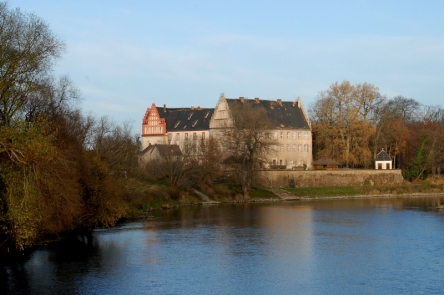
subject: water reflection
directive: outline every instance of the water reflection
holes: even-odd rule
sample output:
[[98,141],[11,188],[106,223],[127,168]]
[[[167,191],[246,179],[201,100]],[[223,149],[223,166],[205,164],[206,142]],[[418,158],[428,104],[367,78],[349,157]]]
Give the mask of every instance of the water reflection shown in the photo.
[[115,228],[95,231],[89,236],[84,236],[36,251],[22,261],[2,265],[0,269],[0,294],[252,294],[327,294],[357,293],[362,294],[416,293],[439,294],[444,290],[444,284],[440,275],[444,269],[440,257],[444,241],[442,230],[444,223],[444,213],[432,211],[434,207],[444,203],[442,197],[413,197],[346,200],[327,200],[254,204],[237,204],[191,207],[163,212],[157,219],[121,224]]

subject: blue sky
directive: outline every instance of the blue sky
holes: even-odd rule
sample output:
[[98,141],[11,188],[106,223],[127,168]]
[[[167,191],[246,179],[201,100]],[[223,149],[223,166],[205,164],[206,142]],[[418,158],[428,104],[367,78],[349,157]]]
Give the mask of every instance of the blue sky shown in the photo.
[[139,132],[142,118],[147,107],[154,103],[171,107],[215,107],[220,94],[224,92],[226,97],[239,97],[292,100],[299,96],[306,107],[313,103],[319,92],[327,89],[332,83],[348,80],[353,84],[367,82],[379,87],[381,93],[390,98],[397,95],[413,98],[426,105],[444,105],[444,1],[368,1],[364,0],[344,1],[204,1],[78,0],[74,1],[48,0],[8,0],[9,8],[18,7],[24,11],[34,13],[46,21],[54,33],[66,42],[67,50],[55,69],[58,74],[67,74],[82,92],[82,109],[98,116],[107,115],[119,122],[132,120],[135,132]]

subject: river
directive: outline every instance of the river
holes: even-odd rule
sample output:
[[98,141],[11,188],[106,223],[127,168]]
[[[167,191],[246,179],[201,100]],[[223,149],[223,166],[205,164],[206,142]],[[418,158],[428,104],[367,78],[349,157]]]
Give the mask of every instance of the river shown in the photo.
[[444,212],[436,212],[432,208],[444,203],[444,197],[409,197],[278,202],[196,206],[157,212],[156,218],[124,223],[112,228],[94,230],[90,236],[82,236],[66,241],[37,249],[21,261],[0,264],[0,294],[233,294],[444,294]]

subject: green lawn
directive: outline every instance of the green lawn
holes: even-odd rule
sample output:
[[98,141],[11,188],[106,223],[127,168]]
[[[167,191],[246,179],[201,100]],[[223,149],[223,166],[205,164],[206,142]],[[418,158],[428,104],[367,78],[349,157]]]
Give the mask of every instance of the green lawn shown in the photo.
[[305,197],[325,197],[346,196],[369,195],[380,195],[393,194],[395,195],[421,193],[444,193],[444,184],[436,184],[424,183],[412,184],[408,183],[408,184],[392,186],[366,186],[358,187],[360,186],[350,187],[318,187],[296,188],[286,188],[284,189],[292,193],[296,196]]
[[305,197],[321,197],[344,196],[353,196],[362,194],[361,188],[355,187],[309,187],[305,188],[286,188],[284,189],[292,193],[296,196]]
[[250,194],[250,198],[253,199],[277,199],[280,198],[273,193],[265,189],[253,189]]

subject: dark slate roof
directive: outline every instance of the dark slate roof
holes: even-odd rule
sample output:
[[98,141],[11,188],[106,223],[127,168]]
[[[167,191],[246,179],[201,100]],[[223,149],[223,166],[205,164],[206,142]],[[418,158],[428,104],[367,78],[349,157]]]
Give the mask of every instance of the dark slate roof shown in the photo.
[[376,161],[390,161],[392,160],[389,154],[382,149],[381,152],[380,151],[376,157]]
[[314,165],[339,165],[341,164],[332,159],[325,156],[317,160],[312,163]]
[[179,146],[177,145],[157,144],[153,144],[155,145],[150,145],[147,147],[142,151],[141,150],[141,154],[144,154],[150,152],[150,153],[154,151],[154,149],[157,149],[158,150],[160,155],[163,156],[171,155],[176,156],[180,156],[183,154],[182,153]]
[[160,117],[165,119],[166,123],[167,132],[178,131],[190,131],[209,130],[209,122],[214,112],[214,108],[204,108],[206,109],[198,108],[169,108],[157,107]]
[[[280,128],[289,129],[305,129],[309,130],[310,126],[305,117],[302,109],[298,106],[296,102],[286,101],[258,100],[252,99],[246,99],[244,101],[253,102],[254,106],[262,107],[266,109],[268,114],[269,119],[275,124],[276,129]],[[229,106],[234,105],[241,103],[241,99],[226,99]]]

